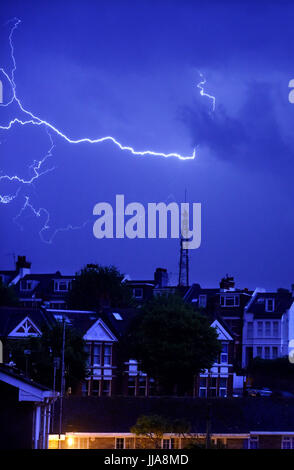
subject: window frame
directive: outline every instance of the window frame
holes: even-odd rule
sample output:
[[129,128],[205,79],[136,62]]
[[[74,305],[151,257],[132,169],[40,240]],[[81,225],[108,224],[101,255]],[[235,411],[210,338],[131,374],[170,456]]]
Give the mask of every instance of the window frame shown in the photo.
[[[240,305],[240,296],[239,294],[235,294],[231,293],[233,294],[223,295],[225,294],[220,295],[220,306],[222,307],[226,307],[230,308],[239,307]],[[230,298],[234,299],[232,304],[228,304],[227,299],[232,299]]]
[[[68,292],[70,289],[71,284],[71,280],[61,279],[59,280],[54,280],[54,292]],[[66,288],[64,289],[60,289],[60,284],[65,284]]]
[[[20,291],[32,291],[33,289],[33,282],[34,281],[30,280],[21,279],[20,284]],[[24,287],[23,288],[24,282],[26,287]],[[29,285],[30,287],[27,286]]]
[[[223,341],[222,344],[222,350],[220,354],[220,364],[228,364],[229,347],[229,343]],[[226,351],[223,351],[223,347],[225,346],[226,347]],[[225,360],[223,360],[223,357],[225,357]]]
[[[136,299],[143,299],[143,288],[141,287],[134,287],[133,290],[133,297]],[[140,292],[140,295],[136,295],[136,290],[140,290],[141,294]]]
[[264,334],[264,322],[259,320],[258,322],[257,320],[257,337],[262,338],[263,338]]
[[[111,367],[112,365],[112,344],[110,343],[106,343],[104,344],[103,353],[103,365],[106,366]],[[106,349],[106,347],[109,348],[110,352],[111,353],[107,354],[105,353]],[[109,363],[106,363],[106,358],[110,359],[109,360]]]
[[200,294],[199,297],[199,301],[198,303],[199,307],[204,308],[206,308],[207,304],[207,295],[205,294]]
[[[115,440],[115,449],[119,450],[124,449],[125,449],[125,438],[116,437]],[[122,446],[120,445],[121,443],[122,445]]]
[[265,337],[268,338],[272,336],[272,322],[268,320],[266,321],[265,322]]
[[275,320],[274,322],[273,320],[272,331],[273,337],[278,338],[280,333],[279,322],[280,321]]
[[166,450],[176,449],[176,443],[175,438],[162,438],[161,443],[161,449]]
[[[265,311],[268,312],[274,312],[275,308],[275,299],[273,298],[266,298],[265,301]],[[272,304],[272,308],[269,308],[269,303],[271,302]]]

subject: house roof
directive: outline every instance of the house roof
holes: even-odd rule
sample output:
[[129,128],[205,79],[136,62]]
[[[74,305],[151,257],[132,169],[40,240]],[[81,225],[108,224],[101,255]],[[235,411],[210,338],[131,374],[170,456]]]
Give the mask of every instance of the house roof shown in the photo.
[[[0,391],[2,408],[2,412],[5,410],[7,400],[11,395],[10,387],[15,388],[18,392],[18,402],[33,402],[37,403],[49,400],[56,400],[60,393],[51,390],[38,383],[37,383],[26,377],[16,369],[6,365],[0,364]],[[7,419],[7,416],[6,416],[2,414],[2,418]]]
[[264,431],[271,432],[294,432],[294,399],[248,398],[221,399],[175,398],[158,397],[154,398],[132,397],[71,397],[64,400],[63,409],[63,432],[123,433],[130,432],[130,428],[134,425],[140,415],[160,415],[170,420],[180,419],[189,422],[193,433],[205,433],[208,410],[209,405],[211,409],[211,432],[230,434]]
[[144,285],[153,286],[157,283],[156,282],[153,278],[153,280],[133,280],[127,279],[125,282],[126,285],[134,287]]
[[6,337],[12,331],[27,317],[31,319],[38,329],[42,331],[43,325],[52,325],[53,320],[50,314],[39,308],[31,308],[9,307],[0,307],[0,337]]
[[8,285],[17,275],[18,274],[16,270],[0,270],[0,275],[1,277],[4,276],[4,280]]
[[[276,292],[264,292],[257,293],[255,297],[251,303],[248,309],[248,313],[253,313],[255,318],[280,318],[291,306],[294,300],[291,293],[288,291],[280,291]],[[274,299],[274,312],[267,312],[265,299]]]
[[218,287],[219,288],[201,288],[201,286],[197,283],[192,285],[186,293],[185,297],[183,298],[188,302],[192,302],[193,299],[199,297],[199,295],[206,295],[210,297],[211,297],[219,295],[226,295],[243,294],[248,296],[252,295],[253,291],[250,291],[246,289],[239,289],[237,288],[233,290],[223,290]]
[[16,270],[0,270],[0,274],[2,274],[8,276],[16,276],[17,272]]
[[4,364],[0,364],[0,373],[7,376],[17,379],[26,384],[31,385],[39,389],[40,390],[46,391],[50,390],[50,389],[36,382],[25,376],[23,372],[14,367],[9,366]]
[[[50,274],[26,274],[23,278],[19,280],[16,286],[20,297],[30,299],[33,295],[37,298],[41,298],[46,300],[46,298],[55,299],[57,300],[64,297],[68,293],[63,291],[59,292],[54,292],[54,280],[70,279],[74,279],[74,276],[67,276],[62,275],[58,270],[56,273]],[[38,283],[33,289],[28,291],[24,291],[20,289],[22,281],[30,281],[37,281]]]
[[50,314],[54,316],[55,320],[59,316],[64,317],[66,321],[68,321],[72,327],[79,331],[83,335],[91,328],[100,317],[100,316],[97,312],[93,311],[71,310],[47,309],[46,311]]
[[[140,308],[109,308],[102,311],[101,317],[109,327],[117,336],[123,336],[128,329],[132,321],[140,312]],[[119,317],[113,314],[119,313]],[[117,319],[120,317],[122,319]]]

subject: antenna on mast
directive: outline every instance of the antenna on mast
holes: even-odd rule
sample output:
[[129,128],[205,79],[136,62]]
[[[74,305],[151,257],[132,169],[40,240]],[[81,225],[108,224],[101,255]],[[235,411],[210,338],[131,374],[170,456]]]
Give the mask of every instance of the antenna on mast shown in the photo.
[[[183,242],[188,241],[189,219],[189,214],[186,206],[184,210],[181,214],[181,225],[180,248],[180,254],[179,269],[179,273],[178,286],[189,286],[189,264],[188,249],[183,247]],[[187,201],[187,190],[185,187],[185,204]]]

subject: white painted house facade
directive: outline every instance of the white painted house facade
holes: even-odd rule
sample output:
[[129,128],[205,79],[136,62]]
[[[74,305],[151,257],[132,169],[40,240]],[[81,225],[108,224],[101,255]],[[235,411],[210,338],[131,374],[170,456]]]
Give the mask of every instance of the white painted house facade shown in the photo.
[[271,294],[260,289],[256,289],[251,300],[245,309],[244,314],[243,335],[242,366],[246,367],[253,358],[259,357],[263,359],[274,359],[288,355],[290,341],[294,339],[294,301],[293,294],[286,290],[280,290]]

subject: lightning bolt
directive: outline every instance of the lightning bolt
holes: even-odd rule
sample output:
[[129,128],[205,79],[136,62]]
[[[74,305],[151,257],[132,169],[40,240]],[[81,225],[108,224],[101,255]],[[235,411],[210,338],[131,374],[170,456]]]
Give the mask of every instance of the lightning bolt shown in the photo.
[[83,224],[76,226],[69,224],[65,227],[55,229],[55,230],[49,239],[44,238],[43,233],[47,231],[51,228],[49,224],[50,219],[50,215],[48,210],[44,208],[39,208],[37,211],[34,207],[30,202],[29,196],[25,196],[25,202],[23,206],[13,220],[18,224],[21,230],[23,230],[23,226],[18,222],[18,218],[19,219],[26,209],[30,209],[36,217],[41,217],[44,213],[45,219],[43,226],[39,232],[40,237],[42,241],[50,245],[57,234],[57,233],[72,230],[79,230],[85,227],[89,220],[85,221]]
[[12,119],[7,126],[0,126],[0,129],[5,130],[10,130],[14,124],[45,126],[59,136],[69,143],[74,144],[86,143],[95,144],[109,141],[113,143],[123,151],[128,151],[134,155],[143,156],[148,155],[166,157],[175,157],[181,159],[181,160],[194,159],[196,155],[195,148],[191,156],[183,156],[177,153],[169,153],[157,152],[150,150],[139,151],[130,146],[122,145],[118,140],[111,136],[107,136],[93,139],[88,137],[78,139],[74,139],[68,136],[48,122],[42,119],[26,109],[25,109],[20,100],[17,96],[14,76],[16,69],[16,62],[14,54],[13,35],[21,21],[20,19],[15,19],[15,23],[10,33],[9,38],[10,47],[13,66],[10,78],[8,74],[2,67],[0,70],[4,75],[10,84],[12,92],[12,96],[8,103],[1,105],[6,107],[14,102],[16,102],[19,108],[29,119],[24,120],[17,118]]
[[55,169],[55,167],[50,168],[43,171],[40,171],[41,167],[47,159],[53,155],[52,153],[53,149],[55,146],[53,142],[52,138],[49,132],[46,133],[48,134],[51,144],[51,145],[48,151],[44,157],[42,159],[38,161],[34,160],[33,165],[32,163],[29,167],[32,171],[33,172],[33,176],[29,179],[25,179],[20,177],[16,175],[11,176],[7,175],[1,175],[0,177],[0,181],[9,180],[7,181],[13,182],[11,181],[16,181],[23,184],[31,184],[37,179],[41,176]]
[[208,97],[212,102],[212,112],[216,111],[215,110],[215,106],[216,100],[215,96],[209,94],[204,91],[204,86],[206,82],[206,80],[203,75],[204,74],[200,73],[199,74],[201,78],[201,81],[197,84],[197,88],[201,89],[200,90],[200,95],[203,96]]
[[[152,156],[168,158],[173,157],[183,160],[193,160],[196,156],[196,149],[194,149],[192,155],[188,156],[184,156],[178,153],[170,153],[158,152],[151,150],[137,150],[132,147],[121,144],[117,139],[112,136],[108,136],[96,138],[85,137],[81,138],[72,138],[67,135],[50,123],[25,108],[17,94],[17,90],[15,78],[15,73],[17,68],[14,51],[13,36],[18,27],[21,23],[21,19],[15,18],[9,21],[13,23],[9,36],[9,42],[12,65],[11,74],[7,73],[4,68],[0,68],[0,72],[6,79],[10,86],[12,96],[6,103],[1,103],[0,106],[7,107],[13,104],[17,105],[19,111],[23,114],[23,118],[15,117],[6,125],[0,125],[0,130],[9,131],[14,125],[29,126],[39,126],[45,128],[50,140],[50,147],[45,156],[38,161],[35,160],[29,167],[32,173],[31,177],[27,179],[21,177],[17,175],[0,175],[0,181],[16,182],[22,185],[31,185],[40,177],[56,169],[53,167],[48,169],[42,170],[43,165],[48,158],[52,157],[54,146],[52,135],[54,134],[60,137],[70,144],[80,144],[84,143],[93,144],[97,144],[105,142],[109,142],[115,145],[122,151],[126,151],[136,156]],[[39,233],[42,240],[50,244],[57,233],[69,230],[76,230],[85,226],[89,221],[84,222],[81,226],[76,226],[68,225],[67,227],[56,229],[49,240],[44,239],[44,233],[50,229],[49,223],[50,215],[46,208],[37,209],[31,204],[29,196],[26,195],[24,204],[17,215],[14,220],[19,226],[18,219],[28,208],[37,217],[45,216],[45,221],[43,226]],[[21,187],[12,195],[0,195],[0,203],[4,204],[8,204],[14,200],[19,194]],[[206,96],[213,100],[213,111],[215,106],[215,98],[204,92],[203,85],[207,82],[203,79],[197,86],[200,90],[201,96]]]

